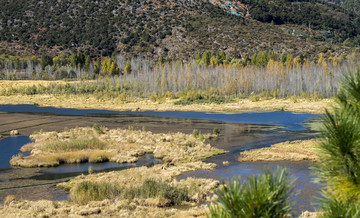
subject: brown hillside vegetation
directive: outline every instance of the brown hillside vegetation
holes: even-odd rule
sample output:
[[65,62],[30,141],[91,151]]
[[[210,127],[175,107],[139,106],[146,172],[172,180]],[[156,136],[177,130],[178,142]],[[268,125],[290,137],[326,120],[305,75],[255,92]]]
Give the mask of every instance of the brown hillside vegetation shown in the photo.
[[[287,52],[296,55],[303,53],[311,54],[334,50],[331,46],[335,43],[339,45],[346,39],[356,37],[357,32],[350,15],[345,13],[338,8],[331,7],[321,2],[316,4],[301,1],[296,4],[291,1],[283,0],[276,4],[266,4],[260,5],[254,1],[248,1],[232,2],[233,5],[226,9],[220,7],[224,1],[210,2],[206,0],[188,1],[157,1],[153,0],[141,1],[122,1],[118,0],[98,1],[51,1],[1,0],[0,17],[3,21],[0,27],[0,49],[1,53],[26,56],[48,54],[55,55],[63,51],[72,53],[80,50],[89,52],[92,56],[111,55],[114,51],[131,56],[145,56],[149,57],[165,55],[165,56],[187,58],[209,50],[226,50],[229,55],[236,56],[255,53],[256,51],[273,50],[280,53]],[[325,35],[320,31],[325,30],[331,30],[331,34]],[[284,11],[281,15],[275,15],[274,11]],[[312,25],[311,30],[307,29],[310,21]],[[231,15],[235,10],[238,15]]]

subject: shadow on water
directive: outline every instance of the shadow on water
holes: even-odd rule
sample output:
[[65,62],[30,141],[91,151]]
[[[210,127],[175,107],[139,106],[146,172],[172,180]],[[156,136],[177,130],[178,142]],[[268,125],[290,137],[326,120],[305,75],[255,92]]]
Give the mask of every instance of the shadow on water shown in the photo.
[[91,167],[94,173],[101,172],[117,171],[135,167],[146,166],[150,167],[152,165],[161,163],[161,161],[154,158],[153,154],[146,154],[141,156],[137,162],[133,163],[125,163],[121,164],[112,162],[98,163],[92,163],[70,164],[65,164],[58,166],[60,167],[49,168],[39,171],[40,175],[35,176],[29,178],[31,179],[40,180],[56,180],[65,178],[74,177],[81,174],[88,174],[89,167]]

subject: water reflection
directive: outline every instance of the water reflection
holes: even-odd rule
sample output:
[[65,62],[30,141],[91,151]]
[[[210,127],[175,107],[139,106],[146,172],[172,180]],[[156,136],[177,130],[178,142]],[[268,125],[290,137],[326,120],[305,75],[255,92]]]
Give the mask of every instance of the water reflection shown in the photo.
[[105,172],[122,170],[134,167],[144,166],[151,166],[155,164],[161,163],[161,161],[154,158],[153,154],[145,154],[144,156],[140,157],[138,161],[134,163],[123,163],[121,164],[112,162],[98,163],[90,163],[68,164],[64,164],[57,167],[49,168],[39,171],[40,175],[33,176],[29,179],[42,180],[56,180],[64,178],[73,177],[82,174],[88,174],[88,169],[91,167],[94,173],[99,172]]
[[14,137],[10,137],[0,140],[0,170],[11,168],[11,166],[9,163],[10,158],[14,155],[21,153],[25,156],[26,156],[30,154],[29,152],[21,152],[19,149],[24,145],[31,142],[30,138],[27,136],[18,136]]

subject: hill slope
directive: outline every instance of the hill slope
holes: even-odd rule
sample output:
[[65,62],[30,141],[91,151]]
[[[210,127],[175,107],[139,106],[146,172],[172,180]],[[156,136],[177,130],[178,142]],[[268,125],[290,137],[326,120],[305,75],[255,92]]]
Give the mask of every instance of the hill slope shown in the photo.
[[186,58],[208,50],[223,50],[234,56],[249,54],[261,50],[274,50],[279,53],[286,52],[295,54],[304,53],[309,55],[318,52],[324,52],[331,47],[331,43],[339,43],[350,37],[356,45],[359,32],[355,27],[354,16],[343,13],[338,6],[299,0],[295,2],[284,0],[269,1],[263,0],[258,1],[250,0],[230,1],[232,7],[238,6],[238,10],[224,8],[224,1],[186,0],[181,1],[175,0],[109,0],[103,1],[81,0],[49,0],[45,1],[33,0],[0,0],[0,53],[7,53],[21,55],[40,54],[46,52],[51,54],[66,51],[70,52],[78,50],[87,51],[93,55],[110,55],[115,51],[129,55],[137,55],[150,56],[167,55],[174,57]]

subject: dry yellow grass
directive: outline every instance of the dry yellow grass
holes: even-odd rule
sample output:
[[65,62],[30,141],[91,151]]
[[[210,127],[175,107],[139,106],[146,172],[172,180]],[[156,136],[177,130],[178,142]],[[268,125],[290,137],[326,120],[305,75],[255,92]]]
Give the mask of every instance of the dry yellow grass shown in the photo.
[[[31,155],[27,157],[20,156],[15,156],[10,160],[10,164],[14,166],[27,167],[41,167],[56,166],[62,163],[99,162],[109,161],[121,163],[137,161],[137,157],[147,153],[153,153],[156,158],[162,159],[163,162],[175,164],[178,163],[184,163],[198,161],[219,154],[225,153],[224,150],[217,149],[195,137],[193,135],[180,133],[154,134],[148,131],[117,129],[107,130],[106,128],[102,128],[103,134],[98,135],[95,128],[86,127],[88,128],[76,128],[58,133],[59,132],[42,132],[36,133],[30,136],[35,142],[24,146],[21,150],[26,151],[31,151]],[[210,137],[209,134],[204,137]]]
[[[99,99],[91,95],[75,95],[71,94],[67,95],[42,95],[21,95],[1,96],[0,100],[0,104],[36,104],[42,106],[50,106],[64,108],[93,109],[105,109],[122,111],[133,110],[174,111],[201,111],[224,112],[231,112],[235,113],[244,112],[255,112],[284,110],[288,111],[313,113],[320,114],[324,113],[326,107],[334,101],[330,99],[312,99],[297,97],[293,97],[286,99],[260,99],[257,101],[253,101],[249,99],[242,99],[233,103],[215,104],[174,105],[175,100],[167,100],[161,103],[155,102],[145,99],[131,99],[130,101],[126,102],[118,98]],[[20,81],[0,81],[0,89],[6,89],[10,87],[16,87],[36,85],[40,84],[46,86],[51,83],[66,84],[64,81],[32,81],[22,80]],[[72,83],[77,83],[81,81],[73,81]]]
[[306,211],[302,213],[299,217],[300,218],[316,218],[321,217],[320,214],[321,216],[320,212],[312,212]]
[[277,144],[275,144],[270,147],[245,151],[240,153],[239,161],[243,162],[266,161],[278,161],[283,160],[298,161],[307,160],[316,161],[318,158],[314,151],[316,148],[316,140],[298,140],[296,141],[289,141]]
[[171,217],[175,218],[190,217],[205,217],[208,210],[206,205],[183,208],[156,207],[149,205],[150,200],[134,199],[133,201],[127,200],[105,200],[97,202],[91,202],[86,205],[75,205],[71,202],[65,201],[59,201],[57,202],[41,200],[43,201],[13,201],[7,206],[3,208],[0,207],[0,216],[5,218],[10,217],[85,217],[126,217],[133,218],[152,217],[156,218],[161,217]]
[[134,186],[140,186],[145,180],[150,179],[154,179],[158,181],[169,182],[176,182],[172,179],[184,172],[190,171],[201,170],[211,170],[216,168],[216,164],[210,163],[204,163],[200,161],[196,161],[198,162],[184,163],[175,165],[161,164],[155,165],[151,168],[143,167],[133,168],[120,171],[93,174],[85,176],[79,176],[73,179],[68,182],[58,184],[57,186],[66,190],[71,190],[71,188],[78,184],[82,182],[91,182],[98,183],[105,182],[115,184],[121,184],[121,186],[128,188]]
[[325,112],[325,108],[329,106],[334,101],[330,99],[322,99],[314,101],[300,98],[298,98],[296,102],[290,99],[270,99],[257,101],[255,102],[247,99],[239,100],[233,103],[215,104],[203,104],[181,105],[174,105],[175,100],[170,100],[160,103],[153,102],[149,100],[139,99],[132,99],[132,101],[124,103],[121,99],[99,99],[95,97],[87,95],[35,95],[12,95],[10,96],[2,96],[0,99],[0,104],[36,104],[42,106],[49,106],[63,108],[92,109],[105,109],[121,111],[135,111],[137,110],[146,111],[150,110],[155,111],[200,111],[223,112],[235,113],[246,112],[262,112],[283,110],[288,111],[312,113],[317,114],[321,114]]
[[13,87],[20,88],[18,87],[29,86],[38,85],[40,84],[44,86],[47,86],[51,84],[55,84],[62,85],[68,83],[77,83],[80,81],[74,81],[68,82],[61,80],[51,80],[53,81],[45,80],[15,80],[11,81],[7,80],[4,80],[0,81],[0,91],[3,89],[7,89]]

